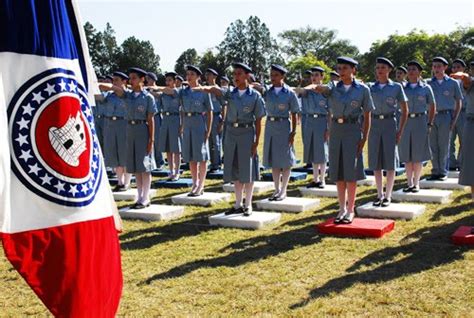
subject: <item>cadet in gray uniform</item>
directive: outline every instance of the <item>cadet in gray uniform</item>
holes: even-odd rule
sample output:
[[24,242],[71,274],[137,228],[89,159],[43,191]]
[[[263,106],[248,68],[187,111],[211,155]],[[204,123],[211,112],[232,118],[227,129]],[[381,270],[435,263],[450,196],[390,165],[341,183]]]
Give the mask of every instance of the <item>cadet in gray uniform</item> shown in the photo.
[[465,73],[456,73],[451,75],[453,77],[462,81],[463,87],[465,89],[466,107],[466,115],[463,134],[467,137],[468,136],[472,137],[470,138],[465,138],[462,149],[462,159],[459,180],[459,184],[469,186],[471,187],[471,194],[473,205],[474,203],[474,168],[473,164],[474,160],[474,138],[472,138],[474,136],[474,78]]
[[[231,90],[224,89],[213,86],[209,86],[205,88],[197,88],[211,93],[219,97],[221,96],[227,102],[225,118],[226,132],[224,147],[224,182],[234,182],[234,188],[236,199],[235,205],[229,210],[225,212],[226,215],[243,213],[246,217],[252,213],[252,201],[254,180],[258,180],[259,175],[257,150],[260,138],[261,126],[261,121],[265,114],[264,102],[260,94],[255,90],[249,87],[249,75],[252,71],[250,67],[242,63],[232,63],[234,69],[233,74],[236,87]],[[243,205],[243,200],[245,190],[245,205]]]
[[180,89],[181,88],[182,88],[184,80],[182,76],[178,75],[176,77],[176,88]]
[[150,205],[149,193],[151,185],[151,171],[154,165],[153,151],[154,137],[154,116],[157,110],[154,98],[144,87],[146,72],[139,68],[133,67],[128,71],[131,90],[125,89],[112,85],[99,85],[100,88],[106,90],[112,90],[120,97],[124,98],[127,106],[127,118],[128,122],[126,134],[127,154],[126,168],[128,173],[135,173],[138,195],[138,199],[133,208],[141,209]]
[[462,106],[462,95],[459,83],[445,74],[448,64],[447,60],[442,57],[434,57],[432,65],[432,70],[435,76],[428,80],[428,84],[432,87],[436,102],[437,108],[437,112],[434,123],[430,133],[430,146],[432,154],[432,172],[428,180],[445,180],[447,177],[449,146],[451,133],[455,128],[456,122]]
[[[314,86],[315,91],[324,93],[327,97],[332,119],[330,127],[329,152],[329,170],[330,178],[337,186],[340,211],[334,221],[336,223],[353,223],[357,181],[365,178],[362,153],[370,130],[371,120],[370,115],[374,108],[372,98],[368,87],[354,78],[358,61],[348,57],[338,57],[337,62],[337,70],[340,75],[341,80],[336,84]],[[363,124],[360,123],[363,114]]]
[[[301,115],[303,127],[303,140],[304,152],[303,159],[305,163],[311,163],[313,168],[313,181],[306,188],[325,188],[326,165],[328,160],[328,154],[329,122],[330,118],[328,110],[328,105],[326,97],[312,90],[297,88],[294,90],[301,98],[302,111]],[[311,83],[317,85],[322,84],[325,70],[320,66],[311,68]]]
[[[94,108],[93,106],[94,123],[96,131],[97,137],[98,138],[101,149],[104,149],[104,113],[105,103],[101,97],[97,95],[96,101],[96,105]],[[109,79],[105,77],[101,77],[97,79],[99,83],[111,83],[110,79]],[[102,97],[106,97],[104,93]]]
[[421,79],[422,66],[416,61],[407,62],[408,81],[404,86],[404,91],[408,99],[408,119],[399,145],[400,161],[405,164],[408,185],[402,192],[411,192],[415,193],[419,192],[419,184],[423,162],[431,159],[431,153],[429,145],[429,134],[430,130],[433,125],[436,109],[434,96],[431,87]]
[[[208,140],[210,136],[213,118],[212,113],[212,106],[210,94],[199,91],[194,91],[193,89],[200,86],[199,81],[202,72],[198,67],[191,65],[186,65],[186,75],[189,86],[184,87],[179,90],[178,95],[180,100],[183,118],[181,132],[183,136],[182,143],[182,154],[184,161],[189,163],[193,184],[192,188],[188,196],[195,197],[202,195],[205,183],[207,170],[206,163],[209,158],[209,153]],[[175,90],[167,87],[157,87],[156,89],[166,94],[175,96]]]
[[[463,140],[463,132],[465,120],[466,112],[466,99],[464,98],[463,99],[462,107],[460,112],[450,139],[449,158],[449,170],[454,171],[459,170],[462,156],[461,156]],[[461,59],[455,59],[452,64],[451,71],[453,73],[457,73],[459,72],[464,73],[467,66],[465,62]],[[459,149],[458,154],[456,157],[456,136],[459,140]],[[462,84],[460,83],[461,90],[464,97],[466,93],[465,89],[464,89]]]
[[182,124],[180,99],[179,96],[179,89],[175,87],[177,74],[174,71],[165,73],[166,86],[174,91],[174,95],[161,94],[159,99],[158,109],[161,113],[163,117],[162,124],[160,128],[158,144],[158,152],[167,152],[167,158],[170,174],[168,180],[171,181],[175,181],[179,180],[180,175],[179,171],[181,159],[181,146],[182,138],[180,132],[180,128]]
[[[394,82],[389,79],[389,75],[394,67],[393,63],[389,59],[382,57],[377,57],[375,70],[377,81],[369,86],[375,108],[372,112],[372,122],[368,142],[369,169],[374,171],[377,190],[377,198],[373,203],[374,206],[380,206],[387,207],[391,202],[391,196],[394,184],[395,176],[395,169],[398,163],[397,144],[399,143],[407,118],[407,98],[404,93],[402,85]],[[384,194],[383,187],[383,175],[382,170],[386,170],[386,190]],[[397,114],[401,109],[400,125],[397,125]]]
[[[224,105],[222,100],[218,99],[215,95],[211,95],[213,118],[210,138],[209,140],[210,162],[209,168],[210,172],[215,172],[221,169],[222,161],[222,145],[223,119],[223,113],[222,115]],[[208,68],[205,73],[206,81],[208,86],[217,86],[216,79],[219,75],[217,71],[211,68]]]
[[[117,175],[118,183],[114,190],[115,191],[127,191],[130,187],[130,183],[131,175],[126,172],[126,160],[127,156],[126,139],[127,119],[126,121],[127,109],[124,99],[119,97],[112,91],[105,96],[105,103],[106,105],[104,113],[105,118],[104,141],[104,153],[105,165],[114,169]],[[128,76],[122,72],[114,72],[113,77],[112,84],[125,90],[127,86]]]
[[395,82],[405,85],[407,82],[406,78],[407,78],[408,71],[407,70],[404,66],[399,66],[396,68],[395,75]]
[[[157,112],[154,119],[155,125],[155,135],[154,139],[155,143],[153,148],[154,150],[154,155],[158,170],[161,170],[164,163],[163,156],[161,151],[159,151],[158,143],[161,124],[162,124],[162,120],[161,113]],[[146,78],[145,79],[145,83],[147,87],[154,86],[156,85],[157,77],[156,73],[151,72],[147,72]],[[152,92],[153,97],[156,99],[155,102],[158,108],[158,101],[159,95],[156,95]]]
[[[312,83],[311,79],[312,71],[310,70],[306,70],[300,80],[298,88],[295,89],[295,91],[300,90],[300,93],[297,93],[298,98],[301,106],[301,114],[298,118],[301,129],[302,138],[304,141],[305,137],[305,130],[306,116],[304,115],[306,112],[307,107],[308,109],[307,103],[311,100],[307,98],[302,98],[301,94],[305,93],[301,91],[301,87],[302,88]],[[305,168],[309,168],[313,166],[311,162],[306,162],[305,160]]]
[[301,108],[297,96],[284,81],[287,70],[280,65],[272,64],[270,76],[272,85],[268,88],[263,88],[263,97],[265,104],[268,118],[265,125],[264,144],[264,155],[263,162],[264,166],[272,168],[273,181],[275,186],[275,191],[269,199],[271,201],[281,201],[285,199],[287,195],[287,188],[289,181],[292,166],[296,163],[294,148],[294,140],[298,118]]

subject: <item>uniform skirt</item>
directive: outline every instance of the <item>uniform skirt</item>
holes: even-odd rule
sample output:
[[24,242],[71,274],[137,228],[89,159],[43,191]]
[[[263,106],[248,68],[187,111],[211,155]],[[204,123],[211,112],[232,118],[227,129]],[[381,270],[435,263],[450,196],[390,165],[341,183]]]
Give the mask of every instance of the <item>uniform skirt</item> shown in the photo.
[[264,146],[264,153],[263,164],[268,168],[274,168],[285,169],[290,168],[296,164],[295,154],[293,146],[289,146],[290,123],[288,120],[280,121],[273,121],[267,120],[265,125]]
[[122,167],[126,166],[127,158],[127,121],[124,119],[114,120],[106,119],[104,133],[105,131],[104,140],[104,156],[105,166],[113,168],[118,167]]
[[341,124],[333,123],[330,129],[329,152],[329,175],[332,182],[344,181],[345,182],[353,182],[365,179],[365,174],[364,170],[362,153],[357,156],[357,146],[362,137],[361,127],[359,123],[351,124]]
[[144,160],[147,155],[147,148],[149,137],[148,126],[144,123],[142,124],[128,124],[126,132],[127,136],[127,157],[126,168],[128,173],[138,173],[149,172],[144,164]]
[[369,170],[395,170],[397,159],[397,147],[396,143],[397,123],[394,118],[388,119],[373,119],[371,122],[371,127],[368,140],[368,154]]
[[184,126],[183,135],[182,152],[183,160],[188,163],[191,161],[197,161],[197,162],[209,160],[209,148],[205,136],[207,132],[205,116],[203,115],[197,115],[189,117],[184,117]]
[[327,129],[327,117],[312,118],[314,117],[307,117],[305,120],[305,124],[303,128],[303,133],[302,135],[303,139],[304,153],[303,157],[305,163],[313,163],[317,164],[326,163],[328,160],[328,144],[324,139],[325,133]]
[[175,115],[165,116],[163,117],[160,129],[158,141],[158,151],[163,152],[170,152],[177,153],[181,152],[181,137],[179,133],[180,122],[180,118],[179,113]]
[[464,126],[463,134],[466,138],[463,139],[462,151],[461,170],[460,168],[459,184],[464,185],[470,186],[474,186],[474,168],[473,164],[474,160],[474,119],[468,119],[466,118]]
[[224,144],[224,182],[238,181],[242,183],[249,183],[259,180],[258,160],[258,156],[254,157],[251,156],[252,145],[255,139],[255,128],[251,127],[247,128],[242,127],[238,128],[227,126]]
[[431,152],[429,144],[429,130],[427,125],[428,121],[427,115],[422,116],[413,118],[408,118],[398,147],[400,156],[400,161],[405,163],[408,162],[421,162],[431,160]]

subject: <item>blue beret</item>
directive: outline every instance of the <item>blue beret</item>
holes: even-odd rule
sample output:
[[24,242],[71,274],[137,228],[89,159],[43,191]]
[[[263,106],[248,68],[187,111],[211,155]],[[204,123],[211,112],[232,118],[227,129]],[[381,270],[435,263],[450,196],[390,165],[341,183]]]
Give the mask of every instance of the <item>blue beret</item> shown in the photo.
[[166,77],[177,77],[178,74],[176,72],[172,71],[168,72],[167,72],[163,75]]
[[253,72],[251,68],[247,65],[243,63],[239,62],[236,62],[232,63],[232,65],[233,68],[238,68],[242,69],[247,73],[251,73]]
[[462,65],[464,67],[466,67],[467,66],[464,60],[458,58],[454,60],[453,63],[454,65],[454,63],[458,63]]
[[199,75],[200,77],[203,74],[201,70],[196,66],[192,65],[186,65],[186,70],[188,71],[192,71]]
[[206,69],[206,73],[207,72],[214,74],[216,76],[218,76],[219,75],[217,71],[211,68],[207,68],[209,69]]
[[389,67],[394,68],[394,64],[388,59],[384,57],[377,57],[376,62],[377,63],[388,65]]
[[311,75],[312,71],[310,70],[306,70],[304,73],[304,74],[309,75]]
[[104,80],[107,78],[103,76],[98,76],[97,79],[100,80]]
[[407,63],[407,66],[416,66],[419,70],[420,71],[424,70],[423,69],[423,68],[419,62],[415,61],[411,61]]
[[140,76],[141,77],[145,77],[147,74],[147,72],[140,68],[136,67],[133,67],[128,70],[129,75],[130,73],[134,73]]
[[181,81],[182,83],[184,80],[184,78],[182,76],[178,75],[177,74],[176,79]]
[[439,56],[438,57],[434,57],[432,61],[433,62],[440,62],[444,64],[444,65],[448,65],[449,64],[447,60],[443,57]]
[[400,70],[406,73],[408,73],[407,69],[403,66],[399,66],[398,65],[397,70]]
[[331,71],[330,74],[331,75],[335,76],[340,77],[339,73],[335,71]]
[[312,67],[311,70],[313,72],[317,72],[315,71],[323,73],[325,72],[325,69],[319,66],[315,66],[317,67]]
[[152,72],[148,72],[147,75],[149,77],[155,81],[157,81],[157,79],[158,79],[156,74]]
[[125,74],[125,73],[118,71],[117,71],[113,73],[113,76],[117,76],[122,78],[122,80],[127,80],[129,79],[128,75]]
[[105,78],[108,79],[113,80],[113,76],[111,75],[106,75]]
[[222,76],[221,79],[222,80],[229,82],[230,82],[229,78],[226,76]]
[[274,64],[272,64],[271,67],[272,70],[275,70],[281,73],[281,74],[285,74],[289,71],[287,69],[280,65]]
[[340,64],[348,64],[355,67],[356,66],[360,63],[354,59],[349,57],[347,57],[342,56],[337,58],[337,63]]

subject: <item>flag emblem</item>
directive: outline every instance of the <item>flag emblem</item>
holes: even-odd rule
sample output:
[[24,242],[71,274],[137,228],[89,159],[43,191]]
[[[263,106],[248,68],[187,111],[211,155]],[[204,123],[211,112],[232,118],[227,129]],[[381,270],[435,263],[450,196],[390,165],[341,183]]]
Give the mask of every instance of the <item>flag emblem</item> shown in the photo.
[[93,200],[99,187],[102,175],[101,154],[95,132],[92,112],[85,89],[78,82],[73,71],[56,68],[38,74],[21,86],[12,99],[8,107],[9,126],[11,139],[11,148],[12,170],[25,187],[45,199],[58,204],[77,207],[89,205]]

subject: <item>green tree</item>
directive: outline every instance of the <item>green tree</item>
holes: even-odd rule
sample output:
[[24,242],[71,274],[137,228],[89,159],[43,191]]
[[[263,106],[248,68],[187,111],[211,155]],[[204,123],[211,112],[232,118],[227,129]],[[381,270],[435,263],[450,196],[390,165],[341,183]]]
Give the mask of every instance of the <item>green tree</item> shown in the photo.
[[308,53],[311,53],[315,56],[329,65],[333,65],[337,57],[342,55],[357,56],[359,52],[356,46],[352,45],[350,41],[345,39],[337,39],[337,31],[325,28],[315,29],[309,26],[303,28],[287,30],[279,34],[279,37],[283,40],[282,50],[288,58],[294,58],[299,56],[303,56]]
[[224,75],[228,75],[228,71],[229,67],[225,64],[224,58],[219,53],[215,54],[210,50],[206,50],[200,59],[199,64],[200,69],[204,72],[207,68],[212,68],[216,70],[221,76]]
[[186,65],[199,65],[200,58],[197,52],[194,48],[191,48],[186,50],[182,53],[181,54],[176,61],[175,66],[175,71],[179,74],[184,75],[186,71],[185,68]]
[[329,73],[331,70],[323,61],[318,59],[311,53],[307,53],[306,55],[292,59],[286,66],[288,70],[288,75],[287,73],[286,81],[289,85],[294,86],[299,85],[300,79],[303,75],[305,71],[317,66],[323,67],[327,71],[325,72],[324,81],[329,80]]
[[119,51],[117,59],[118,68],[122,70],[126,70],[131,67],[139,67],[147,71],[151,71],[156,73],[160,73],[159,63],[160,59],[159,55],[155,54],[154,48],[150,41],[139,40],[133,36],[126,39],[122,44]]
[[227,66],[236,61],[244,62],[251,66],[257,77],[267,74],[271,63],[277,63],[282,64],[283,62],[276,40],[272,38],[269,30],[265,23],[261,22],[259,18],[255,16],[250,16],[246,22],[239,19],[229,25],[226,31],[224,40],[218,46],[219,52]]
[[107,23],[105,29],[101,32],[96,30],[92,24],[87,21],[84,26],[85,33],[89,48],[89,52],[91,57],[92,63],[97,74],[102,75],[106,75],[111,73],[117,69],[117,59],[119,51],[115,36],[115,32],[109,23]]

